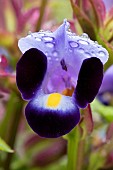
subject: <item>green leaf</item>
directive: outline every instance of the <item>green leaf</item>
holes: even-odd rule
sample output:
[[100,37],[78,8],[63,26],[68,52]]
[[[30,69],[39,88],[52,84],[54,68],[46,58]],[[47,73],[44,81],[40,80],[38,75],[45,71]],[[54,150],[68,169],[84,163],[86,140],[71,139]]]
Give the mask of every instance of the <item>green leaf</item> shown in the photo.
[[83,30],[83,32],[87,33],[91,39],[96,40],[96,31],[95,26],[92,22],[84,12],[85,11],[83,11],[78,7],[80,6],[77,6],[76,2],[75,4],[73,0],[70,0],[71,5],[73,10],[73,12],[75,15],[81,26]]
[[97,170],[102,167],[105,162],[105,159],[103,155],[102,154],[101,150],[99,150],[96,152],[91,153],[88,167],[88,170]]
[[59,1],[53,0],[49,3],[49,5],[51,9],[51,13],[54,17],[54,20],[55,18],[58,22],[62,22],[64,18],[65,18],[69,19],[67,20],[72,19],[72,9],[70,4],[68,0],[63,0]]
[[5,143],[5,141],[4,140],[0,138],[0,150],[3,151],[11,153],[15,152]]
[[99,114],[104,118],[105,118],[106,121],[111,122],[113,121],[113,107],[111,106],[106,106],[102,104],[97,100],[96,99],[92,102],[91,107],[93,111],[93,112],[97,112]]

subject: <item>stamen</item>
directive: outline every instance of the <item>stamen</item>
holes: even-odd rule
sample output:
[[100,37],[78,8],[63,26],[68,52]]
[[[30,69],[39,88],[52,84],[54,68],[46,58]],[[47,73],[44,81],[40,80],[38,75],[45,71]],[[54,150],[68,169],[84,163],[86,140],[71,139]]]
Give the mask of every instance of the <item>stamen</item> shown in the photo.
[[67,71],[67,67],[65,63],[65,60],[63,58],[60,62],[63,70]]

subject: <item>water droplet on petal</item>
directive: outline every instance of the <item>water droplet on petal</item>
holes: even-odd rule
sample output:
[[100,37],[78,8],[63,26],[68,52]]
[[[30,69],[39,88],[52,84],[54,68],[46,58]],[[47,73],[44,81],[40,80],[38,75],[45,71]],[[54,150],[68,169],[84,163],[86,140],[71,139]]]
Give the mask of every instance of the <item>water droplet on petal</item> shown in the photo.
[[105,56],[105,52],[103,51],[99,51],[99,55],[101,56]]
[[45,34],[43,30],[40,30],[38,33],[39,35],[44,36]]
[[48,52],[45,52],[45,55],[48,56]]
[[77,41],[79,42],[79,43],[84,45],[88,45],[90,43],[84,40],[81,39]]
[[51,57],[48,57],[48,60],[51,60]]
[[38,41],[41,41],[41,39],[37,37],[34,38]]
[[85,52],[83,48],[80,48],[79,51],[80,53],[84,53]]
[[70,50],[68,51],[72,53],[74,51],[72,49],[68,49]]
[[47,47],[52,48],[54,47],[54,44],[50,42],[47,42],[45,43]]
[[79,45],[77,42],[71,41],[69,43],[72,48],[77,48]]
[[51,30],[47,30],[44,32],[48,33],[52,33],[52,31]]
[[87,52],[85,52],[85,54],[88,58],[91,57],[91,54]]
[[95,57],[96,57],[96,55],[94,51],[91,51],[92,56]]
[[57,61],[60,59],[57,57],[54,59]]
[[57,57],[58,56],[58,52],[56,51],[54,51],[53,54],[54,57]]
[[28,35],[34,36],[33,35],[31,31],[30,32],[29,30]]
[[97,40],[96,42],[95,40],[95,44],[98,44]]
[[51,41],[49,42],[53,41],[54,38],[53,37],[45,36],[44,35],[43,40],[47,41]]
[[84,33],[80,36],[84,38],[89,38],[88,34]]

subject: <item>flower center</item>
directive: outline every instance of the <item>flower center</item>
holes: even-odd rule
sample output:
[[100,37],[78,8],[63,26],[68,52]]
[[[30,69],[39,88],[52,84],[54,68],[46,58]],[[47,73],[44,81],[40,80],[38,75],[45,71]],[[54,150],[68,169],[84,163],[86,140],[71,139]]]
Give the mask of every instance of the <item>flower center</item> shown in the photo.
[[59,104],[62,98],[62,95],[58,93],[54,93],[50,94],[47,100],[47,104],[46,102],[47,107],[51,107],[56,108]]

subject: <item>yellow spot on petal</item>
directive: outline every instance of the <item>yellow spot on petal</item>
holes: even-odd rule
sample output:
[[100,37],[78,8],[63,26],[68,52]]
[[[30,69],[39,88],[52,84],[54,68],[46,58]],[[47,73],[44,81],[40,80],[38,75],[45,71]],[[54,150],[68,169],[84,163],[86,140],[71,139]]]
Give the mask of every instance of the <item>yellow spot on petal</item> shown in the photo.
[[61,94],[57,93],[53,93],[51,94],[50,94],[47,100],[47,104],[46,102],[47,107],[51,107],[56,108],[59,104],[61,100],[62,96]]

